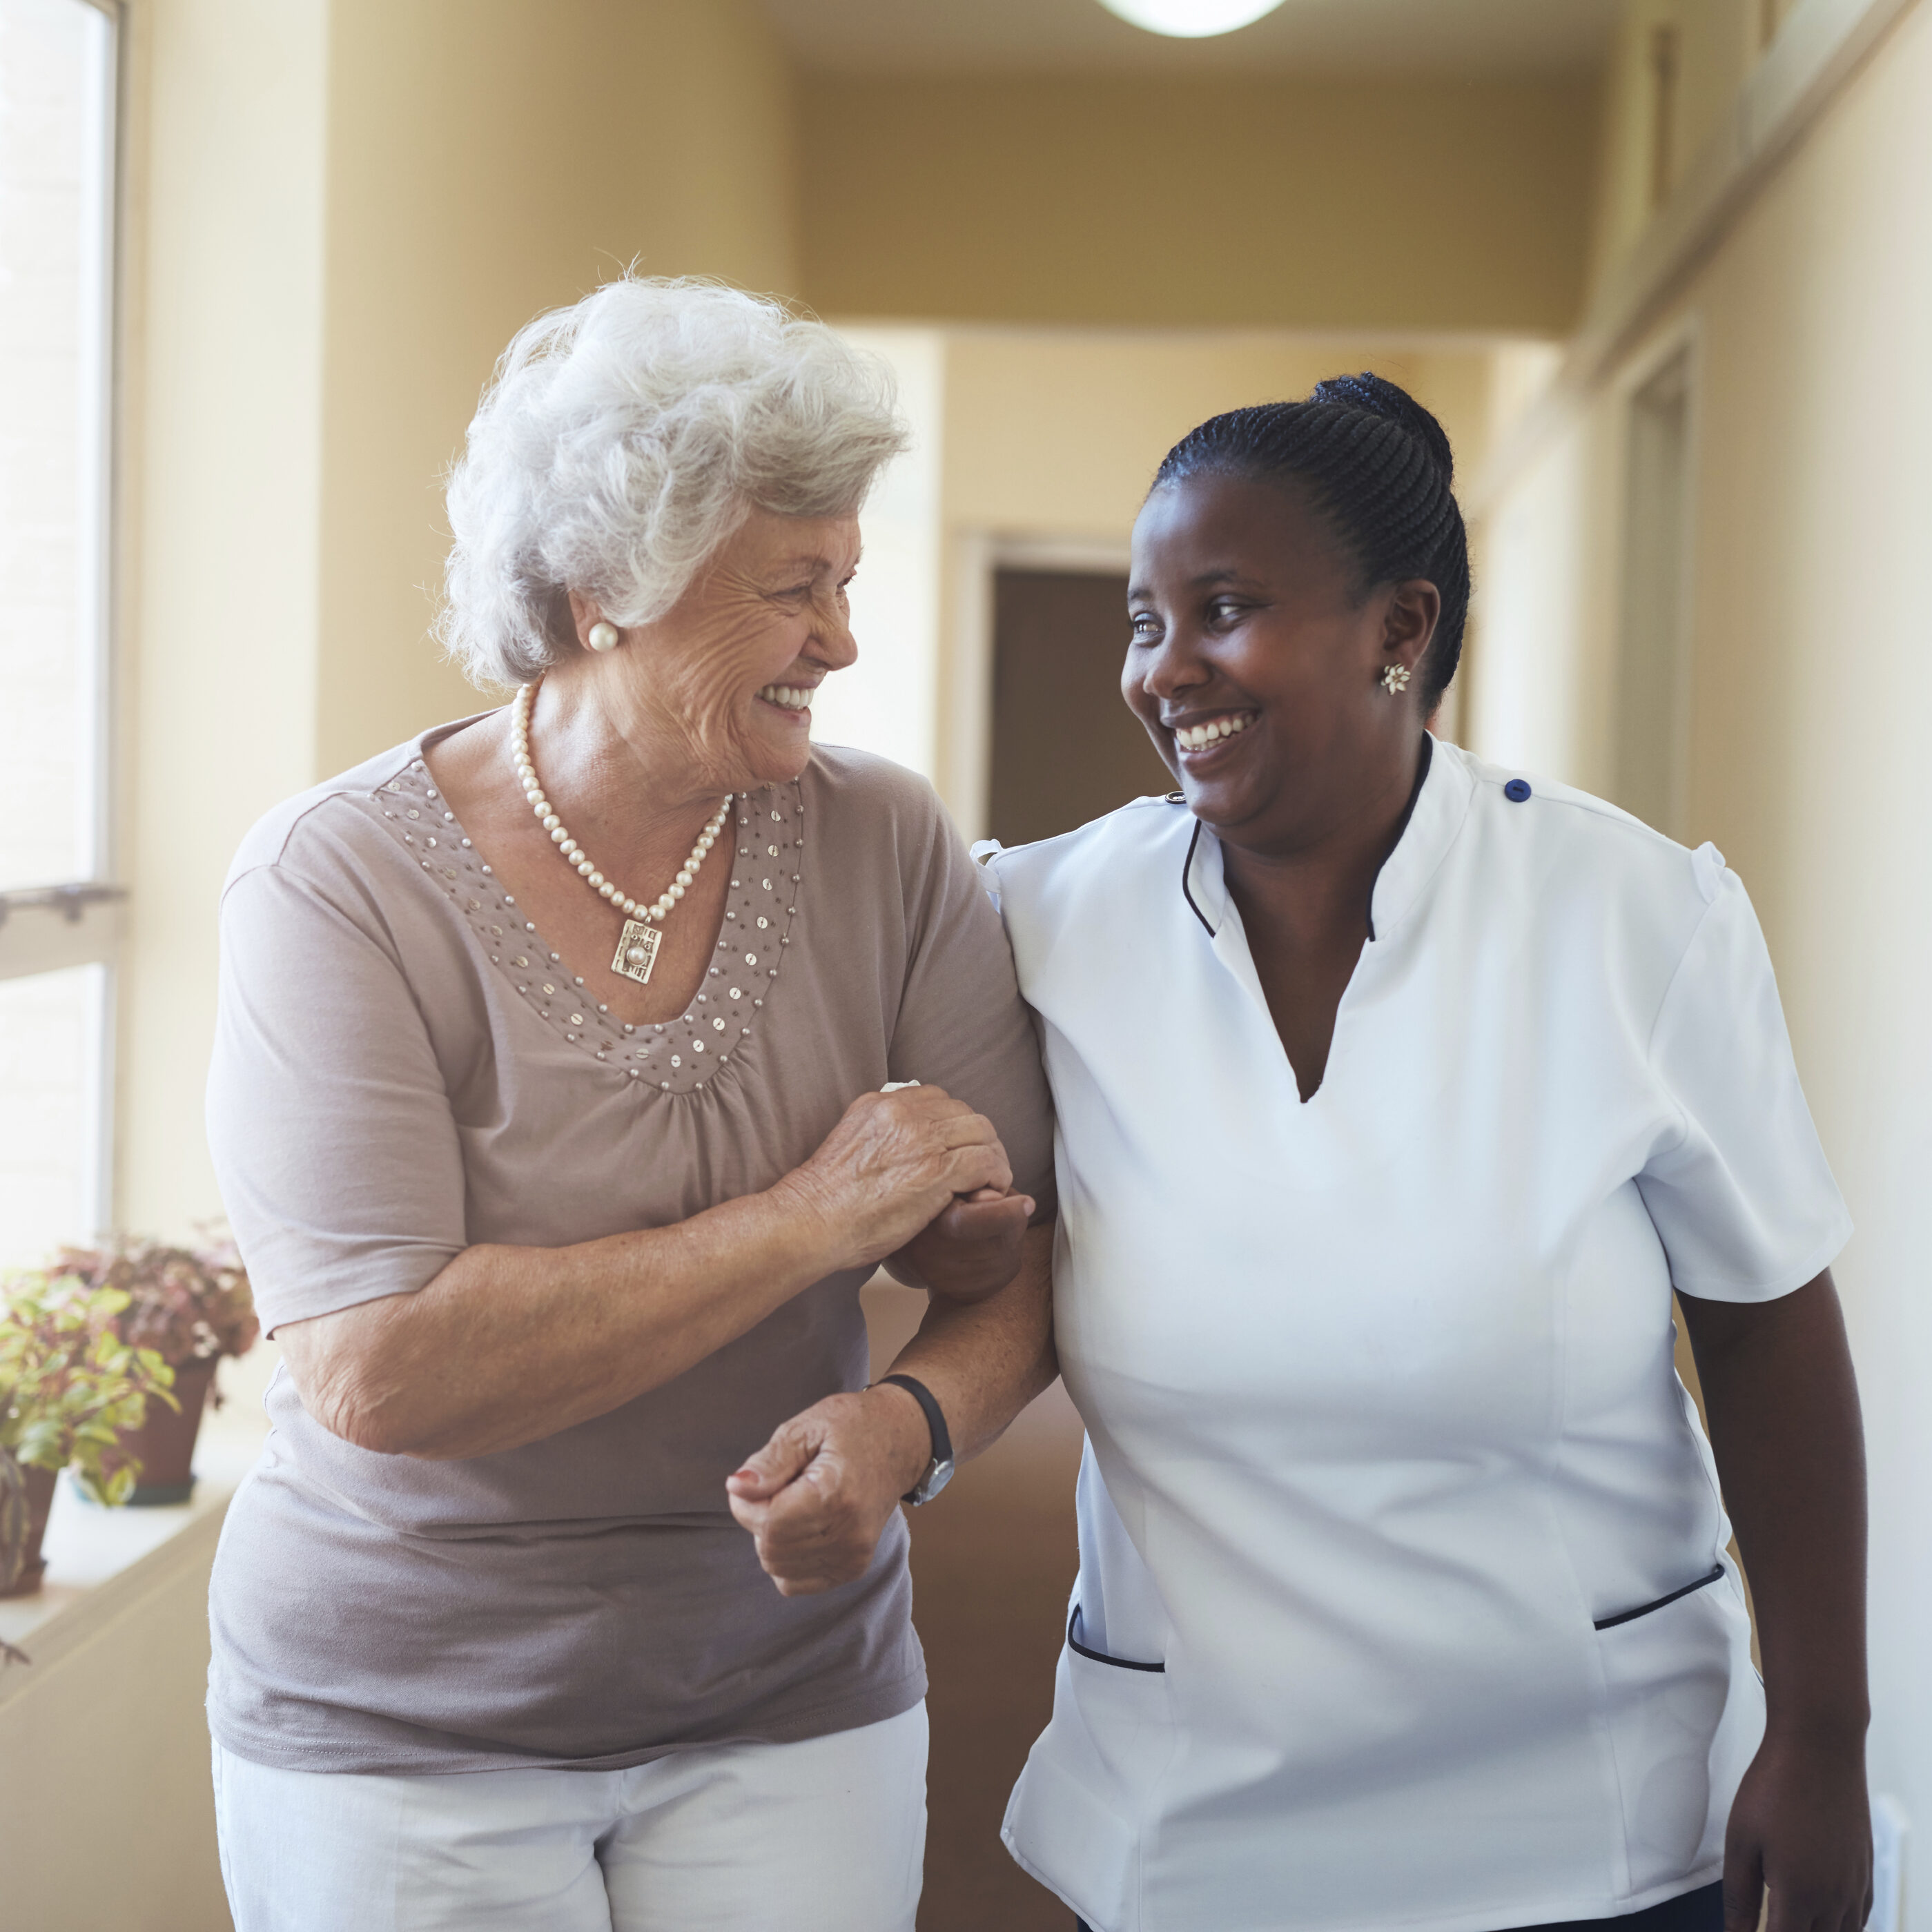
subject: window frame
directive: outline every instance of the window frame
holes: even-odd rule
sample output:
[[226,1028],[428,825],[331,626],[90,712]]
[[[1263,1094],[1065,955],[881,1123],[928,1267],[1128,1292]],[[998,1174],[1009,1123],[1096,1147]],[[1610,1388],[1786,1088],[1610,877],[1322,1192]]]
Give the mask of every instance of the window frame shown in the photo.
[[83,310],[91,333],[82,347],[94,377],[86,389],[80,430],[92,457],[84,540],[90,556],[82,592],[79,628],[86,643],[80,658],[89,724],[83,742],[88,767],[75,789],[83,819],[80,877],[35,887],[0,890],[0,982],[95,966],[91,996],[84,1210],[97,1231],[113,1222],[117,984],[128,889],[117,882],[118,786],[114,767],[116,723],[117,547],[122,320],[121,260],[125,217],[124,170],[127,18],[119,0],[70,0],[100,16],[106,25],[104,59],[92,92],[95,226],[81,272],[92,285]]

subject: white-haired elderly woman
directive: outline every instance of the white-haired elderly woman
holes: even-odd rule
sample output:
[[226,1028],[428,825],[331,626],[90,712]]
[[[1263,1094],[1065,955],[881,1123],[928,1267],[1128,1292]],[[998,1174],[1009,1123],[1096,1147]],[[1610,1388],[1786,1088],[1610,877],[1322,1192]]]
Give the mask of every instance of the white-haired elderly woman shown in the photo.
[[[212,1584],[212,1732],[224,1875],[239,1932],[446,1927],[910,1932],[922,1864],[926,1727],[899,1498],[926,1496],[996,1429],[973,1366],[1046,1319],[1029,1221],[1049,1212],[1051,1116],[999,920],[930,789],[880,759],[811,744],[812,692],[856,656],[846,610],[867,486],[904,442],[886,372],[822,326],[722,287],[627,279],[529,326],[506,354],[452,479],[446,638],[478,680],[520,687],[508,706],[433,730],[278,808],[248,836],[227,882],[210,1130],[224,1195],[283,1364],[267,1397],[274,1433],[229,1514]],[[896,1382],[869,1389],[859,1286],[884,1258],[934,1295]]]

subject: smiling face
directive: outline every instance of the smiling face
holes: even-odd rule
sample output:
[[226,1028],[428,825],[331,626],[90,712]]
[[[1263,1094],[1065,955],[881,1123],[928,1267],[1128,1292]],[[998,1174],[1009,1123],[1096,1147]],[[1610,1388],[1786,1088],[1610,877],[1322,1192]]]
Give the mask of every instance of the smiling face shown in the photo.
[[1192,812],[1232,844],[1261,853],[1288,854],[1308,847],[1412,778],[1420,723],[1414,691],[1391,694],[1382,680],[1391,664],[1415,670],[1432,634],[1441,602],[1434,584],[1420,580],[1377,586],[1358,596],[1349,558],[1330,526],[1292,483],[1202,473],[1153,491],[1135,525],[1129,599],[1132,635],[1122,672],[1122,693],[1179,782]]
[[[588,651],[559,669],[562,678],[586,680],[622,736],[668,778],[674,768],[698,790],[742,791],[797,778],[809,758],[812,695],[827,675],[856,660],[847,592],[859,561],[861,538],[856,516],[808,520],[754,510],[663,619],[621,633],[621,646],[604,655]],[[572,593],[571,602],[580,641],[586,643],[599,614],[594,603]]]

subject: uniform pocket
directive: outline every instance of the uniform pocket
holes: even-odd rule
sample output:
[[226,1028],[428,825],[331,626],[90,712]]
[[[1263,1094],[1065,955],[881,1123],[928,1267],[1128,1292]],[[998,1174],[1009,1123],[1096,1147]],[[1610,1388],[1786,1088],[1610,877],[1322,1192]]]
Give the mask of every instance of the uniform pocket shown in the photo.
[[1688,1596],[1719,1582],[1726,1574],[1723,1566],[1719,1563],[1707,1575],[1650,1602],[1596,1621],[1593,1627],[1600,1632],[1625,1624],[1648,1616]]
[[1750,1664],[1748,1622],[1738,1582],[1721,1564],[1713,1573],[1660,1598],[1598,1622],[1596,1639],[1605,1690],[1604,1714],[1618,1782],[1631,1898],[1715,1868],[1721,1862],[1724,1828],[1732,1797],[1762,1732],[1762,1693]]
[[1007,1808],[1001,1836],[1015,1859],[1099,1932],[1136,1932],[1140,1915],[1140,1835],[1172,1752],[1175,1733],[1165,1663],[1114,1658],[1084,1644],[1076,1606],[1057,1672],[1054,1717],[1031,1752]]
[[1077,1655],[1088,1660],[1118,1669],[1163,1675],[1167,1669],[1164,1661],[1141,1661],[1114,1656],[1089,1646],[1082,1641],[1082,1609],[1077,1602],[1070,1610],[1066,1635],[1067,1646]]

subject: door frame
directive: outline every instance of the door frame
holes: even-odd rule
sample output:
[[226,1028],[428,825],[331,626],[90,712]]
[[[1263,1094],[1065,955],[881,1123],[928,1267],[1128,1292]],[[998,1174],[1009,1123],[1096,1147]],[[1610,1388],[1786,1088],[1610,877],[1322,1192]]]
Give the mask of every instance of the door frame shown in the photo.
[[1615,410],[1614,572],[1608,610],[1612,622],[1606,639],[1609,704],[1604,773],[1607,789],[1618,781],[1622,753],[1623,693],[1630,610],[1630,506],[1634,455],[1634,415],[1646,391],[1675,364],[1681,364],[1684,400],[1682,489],[1676,535],[1678,554],[1671,658],[1671,741],[1667,748],[1667,804],[1656,830],[1686,843],[1689,823],[1694,675],[1697,516],[1705,353],[1701,313],[1693,310],[1654,334],[1620,366],[1606,388]]
[[1128,573],[1131,549],[1126,540],[969,530],[954,534],[948,560],[947,648],[943,677],[938,788],[963,835],[974,841],[988,836],[995,649],[995,577],[1002,568],[1114,576]]

